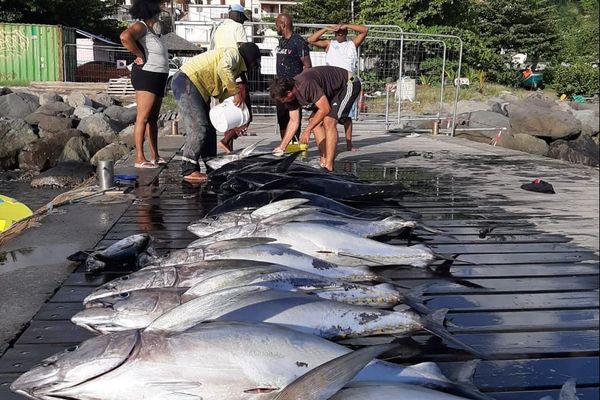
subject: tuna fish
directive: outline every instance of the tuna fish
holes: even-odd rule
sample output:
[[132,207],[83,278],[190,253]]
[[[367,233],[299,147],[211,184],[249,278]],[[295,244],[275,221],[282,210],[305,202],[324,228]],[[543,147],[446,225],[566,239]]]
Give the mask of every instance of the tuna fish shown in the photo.
[[[326,362],[350,352],[347,348],[318,337],[267,324],[251,324],[235,322],[215,322],[199,325],[186,331],[167,335],[150,329],[120,332],[94,337],[57,355],[48,358],[12,383],[11,390],[34,399],[125,400],[143,400],[236,399],[245,400],[272,399],[286,386],[305,373]],[[433,366],[427,363],[407,367],[375,360],[361,370],[354,380],[374,380],[421,384],[445,388],[456,387]]]
[[238,151],[218,157],[211,159],[206,162],[207,165],[214,170],[216,170],[229,163],[245,158],[249,157],[253,153],[254,153],[257,147],[264,139],[262,139],[249,146],[245,148],[240,151]]

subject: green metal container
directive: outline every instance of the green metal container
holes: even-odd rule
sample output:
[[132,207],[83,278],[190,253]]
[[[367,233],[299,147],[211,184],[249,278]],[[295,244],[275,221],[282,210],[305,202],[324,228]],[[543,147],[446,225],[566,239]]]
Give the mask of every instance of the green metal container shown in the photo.
[[[65,60],[63,50],[66,44],[75,44],[75,29],[56,25],[18,24],[0,23],[0,82],[7,81],[61,81],[67,79],[74,74],[74,67],[75,61]],[[68,46],[70,52],[74,52],[75,46]]]

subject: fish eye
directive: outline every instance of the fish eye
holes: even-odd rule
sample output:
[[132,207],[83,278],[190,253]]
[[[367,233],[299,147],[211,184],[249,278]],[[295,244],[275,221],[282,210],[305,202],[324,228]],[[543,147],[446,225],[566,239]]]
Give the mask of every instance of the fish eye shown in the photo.
[[123,292],[125,293],[120,293],[118,296],[123,299],[127,298],[131,295],[130,294],[129,292]]
[[126,275],[120,278],[122,281],[125,281],[129,279],[129,275]]
[[78,346],[72,346],[68,348],[65,350],[68,352],[73,352],[78,349]]

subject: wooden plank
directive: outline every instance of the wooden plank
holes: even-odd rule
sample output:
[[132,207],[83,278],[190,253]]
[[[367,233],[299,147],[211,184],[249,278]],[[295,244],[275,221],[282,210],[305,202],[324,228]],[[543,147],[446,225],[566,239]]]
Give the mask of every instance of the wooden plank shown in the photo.
[[23,373],[40,363],[43,359],[63,351],[66,348],[70,346],[70,344],[66,345],[62,344],[47,344],[35,344],[17,345],[7,350],[0,360],[0,375],[5,374],[12,374]]
[[62,286],[55,294],[49,301],[55,303],[76,302],[80,302],[95,289],[95,287],[81,286]]
[[5,400],[23,400],[24,397],[13,392],[9,390],[10,385],[20,374],[0,374],[0,399]]
[[[598,265],[585,263],[573,264],[541,264],[504,265],[504,264],[491,265],[487,264],[473,265],[456,264],[451,267],[451,275],[458,278],[504,278],[511,277],[516,278],[549,276],[553,277],[585,275],[590,276],[598,276]],[[390,279],[399,280],[418,277],[424,278],[431,277],[431,272],[425,269],[389,268],[382,267],[376,270],[379,275]]]
[[39,321],[50,320],[69,320],[76,313],[84,309],[82,302],[78,301],[79,302],[49,302],[45,303],[35,316],[34,319]]
[[[582,291],[597,290],[600,286],[597,275],[590,276],[584,275],[573,277],[568,276],[548,277],[539,277],[532,279],[528,277],[522,278],[509,277],[507,278],[474,278],[467,276],[460,278],[475,284],[482,286],[484,290],[471,290],[459,287],[454,289],[442,290],[442,292],[483,293],[485,291],[489,294],[511,294],[534,293],[538,292],[543,293],[564,291]],[[428,277],[410,277],[408,275],[400,279],[395,279],[393,283],[405,287],[417,287],[428,283],[437,275],[432,274]],[[440,280],[446,280],[450,281],[453,279],[437,276]],[[453,274],[452,277],[457,278]]]
[[66,345],[79,343],[94,336],[94,334],[68,321],[41,321],[33,320],[28,328],[18,339],[17,344],[21,345],[30,344],[61,344]]
[[[495,392],[487,393],[497,400],[539,400],[546,396],[551,396],[554,400],[559,398],[560,389],[556,389],[552,390],[529,391],[525,392],[521,391],[507,392]],[[600,397],[600,391],[598,387],[577,388],[577,400],[598,400]]]

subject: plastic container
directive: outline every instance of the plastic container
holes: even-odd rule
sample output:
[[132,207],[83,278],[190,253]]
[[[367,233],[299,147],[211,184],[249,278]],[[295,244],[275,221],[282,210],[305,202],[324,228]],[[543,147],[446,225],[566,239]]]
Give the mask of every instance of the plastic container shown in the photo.
[[401,79],[400,92],[400,100],[407,100],[413,102],[416,97],[416,80],[409,77],[404,77]]
[[308,151],[308,145],[303,143],[291,143],[286,147],[285,152]]
[[9,228],[16,222],[22,219],[32,215],[32,211],[25,205],[12,198],[8,197],[9,196],[0,195],[0,232],[1,232]]
[[247,124],[250,118],[250,113],[245,103],[244,102],[240,108],[234,105],[232,96],[210,110],[209,115],[211,122],[218,132],[225,132],[231,129]]

